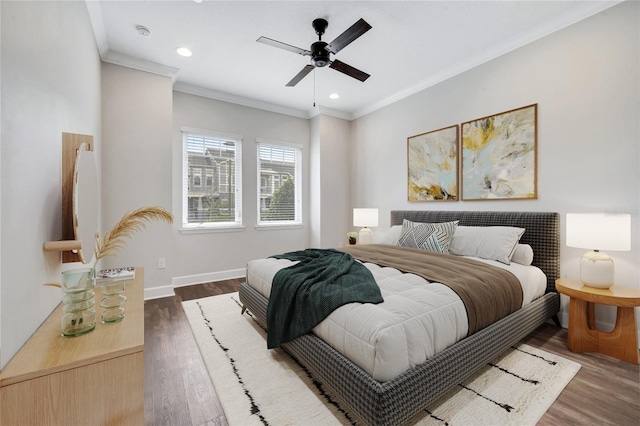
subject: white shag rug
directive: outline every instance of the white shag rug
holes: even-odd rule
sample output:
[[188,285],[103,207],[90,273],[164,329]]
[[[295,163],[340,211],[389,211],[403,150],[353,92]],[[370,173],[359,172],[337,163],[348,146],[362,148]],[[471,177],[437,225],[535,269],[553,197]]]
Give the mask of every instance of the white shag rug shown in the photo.
[[[266,333],[248,313],[241,315],[241,307],[237,293],[223,295],[183,302],[183,307],[228,422],[231,426],[242,425],[326,425],[357,424],[358,420],[344,410],[334,398],[282,349],[268,350],[266,346]],[[524,344],[519,344],[491,363],[414,418],[411,423],[418,425],[535,425],[578,371],[580,364]]]

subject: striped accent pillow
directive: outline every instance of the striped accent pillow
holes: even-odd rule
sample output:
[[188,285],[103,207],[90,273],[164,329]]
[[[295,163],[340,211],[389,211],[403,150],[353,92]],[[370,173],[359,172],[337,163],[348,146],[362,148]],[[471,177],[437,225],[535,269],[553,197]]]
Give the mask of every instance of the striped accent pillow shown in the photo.
[[450,245],[459,221],[444,222],[442,223],[420,223],[414,222],[404,219],[400,236],[397,245],[401,246],[417,248],[435,252],[448,254]]

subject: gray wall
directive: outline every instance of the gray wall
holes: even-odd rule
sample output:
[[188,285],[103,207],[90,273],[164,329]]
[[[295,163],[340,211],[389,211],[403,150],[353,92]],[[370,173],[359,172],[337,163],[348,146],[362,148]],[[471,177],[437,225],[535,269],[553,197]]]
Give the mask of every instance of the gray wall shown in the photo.
[[[354,121],[352,125],[352,193],[357,204],[380,208],[380,227],[374,231],[379,239],[389,225],[389,210],[397,209],[508,210],[556,211],[562,213],[562,230],[567,212],[624,212],[632,214],[632,251],[611,253],[615,262],[616,282],[640,289],[639,203],[640,115],[640,41],[639,2],[625,2],[608,10]],[[407,203],[407,174],[406,137],[527,105],[538,103],[538,200]],[[579,258],[585,250],[562,247],[561,276],[579,277]],[[605,322],[614,323],[613,310],[603,309]]]
[[318,178],[321,183],[320,199],[321,225],[320,234],[321,238],[319,242],[321,248],[335,248],[348,243],[346,233],[353,229],[352,208],[366,206],[352,206],[350,174],[350,133],[351,123],[341,119],[328,116],[320,116],[320,172]]
[[[172,186],[173,198],[172,207],[178,223],[173,227],[173,276],[175,285],[184,285],[233,277],[243,276],[247,261],[279,252],[305,248],[309,245],[310,131],[309,120],[228,103],[190,94],[175,91],[173,95],[173,130],[172,135],[173,157],[173,181]],[[181,156],[183,127],[188,127],[242,135],[243,199],[242,213],[244,229],[195,233],[180,233],[180,226],[182,171]],[[302,145],[303,167],[303,227],[256,229],[257,220],[257,137]]]
[[311,120],[311,143],[312,147],[311,166],[311,177],[312,187],[310,192],[311,204],[312,225],[310,231],[310,246],[320,248],[337,248],[347,243],[346,233],[352,229],[350,186],[350,133],[351,123],[342,119],[319,114]]
[[99,166],[101,153],[100,60],[84,2],[3,2],[1,6],[1,91],[2,95],[1,148],[1,193],[2,197],[0,279],[0,321],[2,357],[0,368],[4,366],[61,300],[63,293],[56,287],[42,287],[45,282],[60,282],[60,271],[82,265],[77,263],[62,265],[59,252],[43,252],[43,242],[62,239],[61,190],[62,132],[94,135],[96,159]]
[[[103,182],[102,208],[103,220],[103,234],[116,224],[125,213],[142,207],[159,206],[171,212],[172,154],[172,82],[171,78],[106,63],[102,64]],[[141,266],[145,268],[145,289],[169,286],[174,272],[172,234],[172,226],[164,222],[151,222],[141,231],[126,240],[126,246],[118,252],[116,257],[104,257],[101,267]],[[158,269],[158,260],[165,257],[167,268]]]

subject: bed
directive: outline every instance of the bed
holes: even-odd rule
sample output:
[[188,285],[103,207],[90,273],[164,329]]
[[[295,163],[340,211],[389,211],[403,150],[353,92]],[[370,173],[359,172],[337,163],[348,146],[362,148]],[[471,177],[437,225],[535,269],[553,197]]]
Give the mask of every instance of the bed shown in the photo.
[[[400,424],[406,422],[451,388],[530,333],[547,320],[555,317],[559,309],[559,297],[555,290],[555,281],[559,275],[559,217],[558,213],[533,212],[410,211],[391,211],[391,225],[401,225],[405,219],[415,222],[434,223],[458,221],[458,226],[501,226],[520,227],[526,229],[519,243],[531,245],[534,255],[532,264],[543,271],[546,278],[546,289],[541,297],[485,328],[465,338],[430,357],[426,361],[395,376],[389,380],[376,380],[372,375],[315,335],[309,332],[281,346],[307,368],[310,373],[333,393],[348,409],[367,424],[376,425]],[[249,283],[243,283],[240,287],[240,301],[266,328],[267,299]]]

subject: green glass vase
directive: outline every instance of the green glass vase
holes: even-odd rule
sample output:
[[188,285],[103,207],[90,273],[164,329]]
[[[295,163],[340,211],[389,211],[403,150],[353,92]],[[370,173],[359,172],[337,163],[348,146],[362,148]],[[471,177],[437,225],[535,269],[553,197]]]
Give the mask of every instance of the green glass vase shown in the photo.
[[94,308],[95,269],[91,268],[83,268],[64,271],[62,274],[62,281],[61,286],[62,290],[65,295],[63,299],[63,316],[61,321],[62,337],[73,337],[83,335],[94,330],[96,326],[96,312]]

